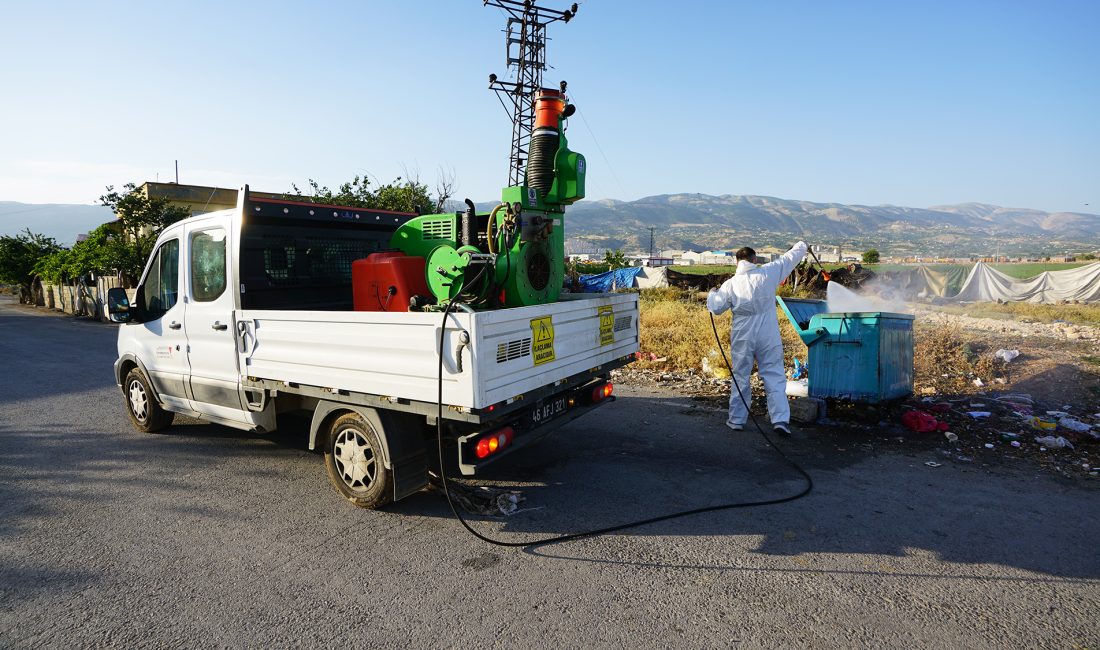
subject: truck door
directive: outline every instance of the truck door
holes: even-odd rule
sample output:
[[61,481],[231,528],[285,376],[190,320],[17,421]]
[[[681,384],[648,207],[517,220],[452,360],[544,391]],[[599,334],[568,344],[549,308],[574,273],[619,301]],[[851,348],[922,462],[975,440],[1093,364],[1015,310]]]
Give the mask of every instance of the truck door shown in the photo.
[[185,408],[189,406],[186,381],[189,371],[186,347],[187,343],[183,302],[179,300],[180,291],[181,241],[179,236],[162,241],[150,261],[142,282],[137,291],[138,308],[142,314],[141,330],[135,337],[138,353],[150,375],[150,379],[162,401],[168,407]]
[[246,411],[240,397],[234,310],[234,292],[228,276],[227,255],[230,235],[224,221],[208,220],[189,224],[185,233],[187,245],[186,284],[187,292],[185,320],[188,342],[188,358],[190,370],[191,409],[214,419],[224,419],[250,423],[252,414]]

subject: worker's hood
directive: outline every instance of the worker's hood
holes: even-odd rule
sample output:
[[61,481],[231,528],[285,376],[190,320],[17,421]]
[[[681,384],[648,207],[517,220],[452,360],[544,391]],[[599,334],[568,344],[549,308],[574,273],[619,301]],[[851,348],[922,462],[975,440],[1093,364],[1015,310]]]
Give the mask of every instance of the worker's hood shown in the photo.
[[736,273],[741,274],[759,268],[757,265],[746,260],[740,260],[737,264],[736,269]]

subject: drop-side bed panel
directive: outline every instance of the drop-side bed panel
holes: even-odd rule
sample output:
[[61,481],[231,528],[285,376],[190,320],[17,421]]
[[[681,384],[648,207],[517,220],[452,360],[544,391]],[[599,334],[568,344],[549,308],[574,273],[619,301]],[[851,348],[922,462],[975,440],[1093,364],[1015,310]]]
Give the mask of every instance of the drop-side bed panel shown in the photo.
[[[632,294],[569,296],[558,302],[546,305],[472,313],[460,312],[449,314],[443,345],[443,401],[448,405],[478,409],[558,381],[638,351],[637,296]],[[426,402],[437,401],[438,346],[442,315],[438,313],[248,311],[237,312],[240,364],[244,377],[293,383]],[[460,332],[468,331],[470,343],[462,345]]]

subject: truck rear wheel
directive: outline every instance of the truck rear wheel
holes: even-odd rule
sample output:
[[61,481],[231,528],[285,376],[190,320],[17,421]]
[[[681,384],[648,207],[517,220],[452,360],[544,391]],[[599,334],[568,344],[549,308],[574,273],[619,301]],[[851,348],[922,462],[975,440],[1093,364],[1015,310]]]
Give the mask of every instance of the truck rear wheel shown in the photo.
[[160,431],[172,423],[174,416],[173,412],[165,411],[158,403],[147,379],[140,369],[135,367],[127,375],[124,382],[124,390],[127,413],[134,427],[141,432],[150,433]]
[[362,508],[375,509],[391,503],[393,495],[393,479],[391,470],[386,468],[380,434],[373,425],[357,413],[348,413],[336,419],[331,426],[324,456],[326,471],[335,489],[352,503]]

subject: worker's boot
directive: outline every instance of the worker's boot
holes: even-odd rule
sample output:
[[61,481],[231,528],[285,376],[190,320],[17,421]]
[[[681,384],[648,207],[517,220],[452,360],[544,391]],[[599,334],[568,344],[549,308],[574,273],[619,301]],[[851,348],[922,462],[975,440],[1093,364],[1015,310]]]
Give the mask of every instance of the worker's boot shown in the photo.
[[791,435],[791,431],[788,423],[784,422],[777,423],[773,423],[773,430],[778,433],[782,435],[789,436]]

